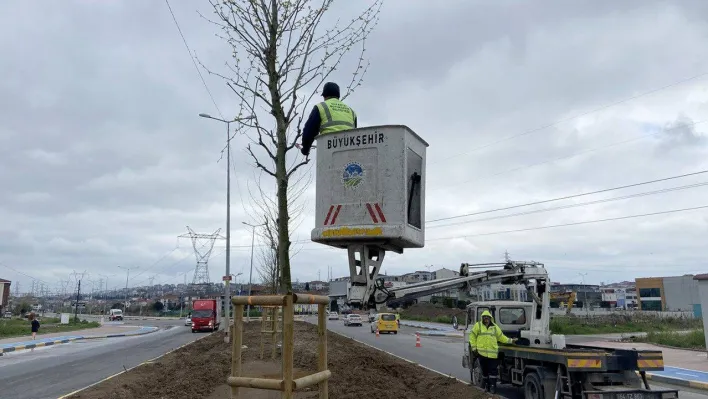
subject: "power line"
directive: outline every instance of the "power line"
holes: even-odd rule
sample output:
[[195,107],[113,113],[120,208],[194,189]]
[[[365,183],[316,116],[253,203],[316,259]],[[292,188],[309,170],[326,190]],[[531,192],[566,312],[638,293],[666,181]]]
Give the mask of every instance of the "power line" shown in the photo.
[[426,223],[433,223],[441,221],[455,219],[500,211],[541,204],[563,200],[585,196],[612,191],[628,188],[651,184],[659,182],[708,173],[708,170],[704,170],[695,172],[664,178],[632,184],[610,188],[585,193],[566,196],[528,203],[517,205],[476,212],[453,216],[429,220],[426,220]]
[[484,221],[495,220],[512,217],[523,216],[531,214],[547,212],[552,211],[579,207],[627,199],[666,193],[676,191],[698,187],[707,186],[708,182],[702,182],[704,183],[699,183],[651,191],[633,194],[623,196],[580,203],[560,206],[551,208],[516,213],[466,221],[445,224],[428,227],[427,229],[460,225]]
[[588,224],[620,220],[644,217],[666,214],[682,212],[708,208],[708,205],[664,211],[635,215],[631,215],[619,217],[593,220],[545,226],[521,229],[500,231],[467,235],[463,235],[428,239],[425,241],[433,241],[448,240],[456,238],[467,238],[485,236],[504,234],[510,233],[531,231],[555,228]]
[[671,128],[661,130],[656,132],[625,140],[608,144],[603,146],[591,148],[589,149],[573,153],[569,155],[543,161],[527,165],[521,166],[490,174],[481,176],[444,186],[434,188],[429,191],[433,191],[445,188],[452,187],[462,184],[481,180],[509,173],[527,169],[538,166],[572,158],[589,153],[607,149],[641,140],[681,128],[694,126],[707,122],[707,120],[703,120],[698,122],[684,123],[680,124]]
[[185,46],[189,54],[191,60],[203,84],[217,111],[222,119],[224,119],[223,115],[220,110],[200,70],[199,69],[195,60],[184,36],[177,20],[170,5],[168,0],[165,0],[167,6],[169,10],[173,20],[177,28]]
[[27,274],[7,265],[6,263],[0,262],[0,266],[2,266],[19,274],[29,278],[35,281],[41,282],[48,285],[48,283],[47,282]]
[[622,104],[660,91],[688,82],[708,75],[708,72],[703,72],[697,75],[654,89],[611,103],[605,105],[573,116],[558,120],[554,122],[542,126],[500,139],[496,141],[480,146],[476,147],[472,149],[440,160],[430,164],[434,164],[451,159],[482,149],[516,138],[543,130],[557,125],[566,122]]
[[131,281],[147,271],[158,264],[168,256],[175,252],[178,248],[176,245],[172,250],[168,252],[151,265],[143,269],[133,277],[130,278]]

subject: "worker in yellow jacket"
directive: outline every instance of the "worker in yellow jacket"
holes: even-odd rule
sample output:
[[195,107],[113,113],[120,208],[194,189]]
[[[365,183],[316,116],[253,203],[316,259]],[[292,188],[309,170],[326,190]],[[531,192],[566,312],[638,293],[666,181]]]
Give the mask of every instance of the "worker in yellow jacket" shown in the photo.
[[469,341],[472,352],[475,357],[479,358],[483,379],[483,386],[486,392],[495,393],[498,373],[498,343],[516,343],[516,338],[511,339],[505,336],[500,328],[494,322],[491,313],[486,309],[482,314],[482,320],[476,323],[473,327],[469,337]]

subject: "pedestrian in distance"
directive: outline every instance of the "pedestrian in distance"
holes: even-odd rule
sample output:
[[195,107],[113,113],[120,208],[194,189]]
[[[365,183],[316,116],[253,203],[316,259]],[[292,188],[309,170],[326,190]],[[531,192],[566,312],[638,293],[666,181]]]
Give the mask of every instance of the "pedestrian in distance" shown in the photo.
[[31,322],[31,330],[32,340],[35,340],[40,327],[40,324],[36,317],[36,314],[33,312],[31,312],[29,318]]
[[469,342],[474,357],[471,362],[474,366],[474,358],[478,358],[482,369],[483,387],[486,392],[496,393],[496,387],[498,375],[498,342],[506,344],[516,342],[516,338],[509,338],[504,335],[501,329],[494,322],[491,313],[486,309],[482,314],[482,320],[477,322],[473,327],[469,337]]
[[303,155],[308,156],[313,143],[318,134],[328,134],[356,128],[357,126],[357,117],[355,112],[348,106],[340,100],[340,88],[335,82],[327,82],[323,87],[322,96],[324,97],[324,101],[314,106],[303,129],[302,138],[302,144],[297,146]]

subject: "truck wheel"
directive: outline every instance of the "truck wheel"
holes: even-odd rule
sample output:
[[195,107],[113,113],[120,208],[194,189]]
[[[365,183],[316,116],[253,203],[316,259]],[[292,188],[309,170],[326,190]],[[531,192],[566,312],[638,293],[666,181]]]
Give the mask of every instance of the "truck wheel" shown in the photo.
[[473,366],[470,367],[470,381],[472,385],[479,388],[483,388],[483,381],[481,364],[478,358],[474,358],[473,362]]
[[529,372],[524,378],[524,395],[525,399],[544,399],[545,394],[539,377],[536,372]]
[[196,333],[196,330],[192,329],[192,331],[191,329],[192,333]]

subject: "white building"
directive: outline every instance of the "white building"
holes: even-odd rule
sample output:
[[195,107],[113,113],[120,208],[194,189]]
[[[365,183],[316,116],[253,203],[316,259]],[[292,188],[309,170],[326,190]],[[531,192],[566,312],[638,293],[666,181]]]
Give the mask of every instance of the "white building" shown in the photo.
[[[445,268],[441,268],[431,273],[432,280],[446,279],[448,278],[459,277],[459,272]],[[433,294],[432,296],[441,297],[458,297],[458,289],[452,289]]]
[[471,289],[470,296],[478,301],[503,300],[528,301],[528,294],[525,286],[517,284],[513,285],[502,285],[500,282],[476,287]]

